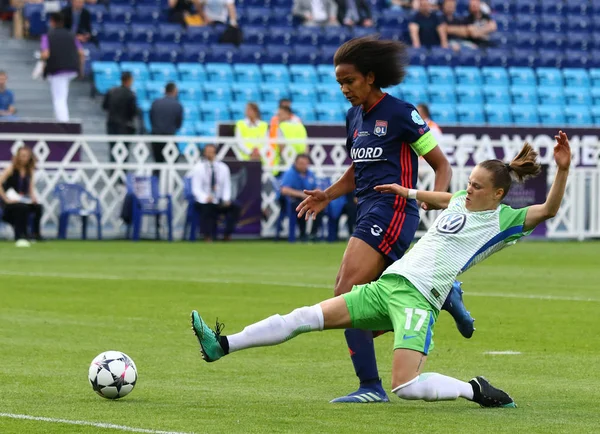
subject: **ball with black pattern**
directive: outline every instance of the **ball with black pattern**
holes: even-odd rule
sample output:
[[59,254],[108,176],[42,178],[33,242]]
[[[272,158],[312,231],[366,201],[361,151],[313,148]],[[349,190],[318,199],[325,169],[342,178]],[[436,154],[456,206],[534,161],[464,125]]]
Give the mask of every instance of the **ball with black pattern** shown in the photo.
[[133,389],[137,380],[137,370],[135,364],[132,359],[125,354],[119,351],[107,351],[98,355],[90,364],[88,379],[94,391],[99,395],[108,399],[119,399],[129,394]]

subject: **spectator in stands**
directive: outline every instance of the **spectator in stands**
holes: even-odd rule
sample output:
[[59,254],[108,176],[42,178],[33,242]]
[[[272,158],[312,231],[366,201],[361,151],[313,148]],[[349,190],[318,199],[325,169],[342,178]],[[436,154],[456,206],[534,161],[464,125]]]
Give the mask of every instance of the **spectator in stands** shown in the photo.
[[261,160],[261,148],[265,147],[268,130],[268,124],[261,119],[261,113],[257,103],[251,102],[246,105],[245,114],[245,118],[237,121],[235,125],[235,134],[238,141],[238,146],[241,152],[242,159],[247,160]]
[[372,27],[373,25],[372,15],[369,3],[367,0],[336,0],[338,9],[337,18],[340,23],[347,26],[352,26],[356,25],[366,27]]
[[303,25],[310,26],[321,26],[330,25],[335,26],[339,25],[337,18],[337,5],[334,0],[294,0],[293,5],[292,14],[301,20]]
[[232,195],[231,176],[229,167],[221,161],[216,161],[217,147],[211,143],[204,147],[204,161],[197,162],[192,173],[192,192],[196,201],[195,205],[199,212],[201,220],[200,225],[206,242],[217,240],[217,226],[219,216],[224,215],[225,219],[224,241],[230,240],[240,215],[240,207],[232,201]]
[[[184,117],[183,107],[177,98],[178,94],[178,90],[175,84],[171,82],[165,86],[165,96],[156,100],[152,103],[149,115],[152,131],[152,135],[161,135],[170,136],[175,135],[182,126]],[[153,156],[156,163],[164,163],[165,159],[162,152],[165,145],[165,142],[153,142],[152,145]],[[154,176],[159,176],[160,170],[154,170]]]
[[[16,240],[18,247],[29,247],[28,237],[37,240],[42,240],[40,229],[40,222],[43,211],[42,205],[37,202],[34,186],[35,158],[32,151],[29,147],[24,146],[19,148],[11,163],[0,175],[0,206],[3,212],[2,219],[13,226]],[[30,214],[33,216],[33,233],[28,235],[28,226]]]
[[442,134],[442,130],[431,118],[430,111],[428,105],[424,103],[420,103],[417,107],[419,114],[429,127],[432,134],[435,138],[439,144]]
[[480,47],[488,47],[490,44],[489,39],[489,35],[497,30],[497,23],[493,20],[489,14],[485,13],[483,9],[484,7],[480,0],[470,0],[469,5],[469,14],[466,18],[466,24],[468,25],[470,40]]
[[200,12],[202,8],[201,0],[168,0],[169,11],[168,14],[168,20],[173,23],[178,23],[185,26],[187,24],[186,20],[190,18],[196,12]]
[[[136,133],[135,125],[135,121],[138,111],[137,106],[137,102],[135,94],[131,89],[133,82],[133,75],[126,71],[121,74],[121,86],[115,87],[109,90],[104,97],[102,108],[107,112],[107,122],[106,127],[108,135],[132,135]],[[115,161],[112,151],[117,142],[110,142],[110,153],[109,157],[111,162]],[[124,146],[129,147],[128,142]]]
[[237,13],[234,0],[200,0],[201,4],[201,13],[206,24],[213,24],[217,23],[228,24],[233,27],[238,27],[237,17]]
[[[304,217],[298,218],[295,209],[306,196],[303,190],[314,190],[317,185],[316,178],[312,171],[309,170],[310,160],[308,154],[300,154],[296,156],[293,166],[284,173],[281,183],[281,195],[289,200],[291,204],[291,212],[297,220],[297,224],[300,231],[300,237],[302,241],[306,241],[306,221]],[[311,220],[312,224],[310,238],[312,241],[316,240],[318,231],[321,224],[323,213],[318,213],[315,220]],[[286,212],[283,206],[281,212]]]
[[46,62],[44,74],[50,85],[55,116],[59,122],[69,122],[68,97],[70,81],[77,77],[78,73],[83,76],[85,60],[85,55],[81,44],[70,31],[64,28],[62,13],[51,13],[48,20],[50,29],[47,34],[41,37],[41,59]]
[[64,18],[64,27],[71,30],[72,33],[76,34],[76,38],[83,43],[88,42],[91,38],[92,29],[91,22],[91,15],[88,10],[84,8],[84,0],[71,0],[71,5],[64,8],[62,11]]
[[444,48],[448,48],[447,34],[445,25],[440,14],[432,10],[431,5],[428,0],[419,0],[419,8],[412,17],[409,23],[409,30],[413,48],[440,46]]
[[[307,137],[307,131],[304,125],[300,122],[293,120],[293,114],[291,108],[284,106],[280,106],[278,110],[279,126],[278,138],[288,141],[287,146],[292,146],[296,154],[305,154],[307,151],[307,145],[306,141]],[[281,146],[280,146],[279,153],[281,153]]]
[[469,36],[469,30],[464,18],[457,15],[456,12],[457,0],[444,0],[442,8],[443,20],[446,26],[446,30],[448,37],[449,46],[456,51],[460,49],[462,45],[465,45],[466,40]]
[[[269,131],[270,145],[271,151],[273,156],[270,162],[271,166],[275,164],[275,158],[277,158],[277,165],[279,158],[279,146],[277,140],[280,136],[281,133],[279,127],[280,118],[279,115],[279,108],[288,107],[292,112],[292,116],[290,120],[292,122],[302,123],[301,119],[297,115],[293,113],[292,108],[292,104],[291,100],[287,98],[282,98],[284,99],[280,99],[278,107],[278,112],[273,115],[270,121]],[[274,173],[274,175],[278,175],[279,172]]]
[[6,119],[13,116],[16,111],[14,104],[14,97],[13,92],[6,88],[7,76],[5,71],[0,70],[0,119]]

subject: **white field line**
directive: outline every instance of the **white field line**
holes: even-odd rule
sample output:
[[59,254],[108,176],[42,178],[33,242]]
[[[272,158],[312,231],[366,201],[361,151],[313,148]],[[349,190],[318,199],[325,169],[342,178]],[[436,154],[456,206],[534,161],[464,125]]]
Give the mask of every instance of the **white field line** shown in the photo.
[[487,351],[482,354],[491,355],[521,355],[522,353],[518,351]]
[[187,434],[182,432],[168,431],[157,430],[138,428],[106,423],[101,423],[86,421],[44,417],[33,416],[22,414],[0,413],[0,417],[4,418],[54,423],[73,425],[96,427],[96,428],[111,429],[121,431],[138,433],[157,434]]
[[[169,277],[127,276],[100,274],[78,274],[46,272],[32,272],[13,270],[0,270],[0,275],[9,276],[16,276],[40,278],[56,278],[90,280],[134,281],[156,281],[173,282],[206,283],[235,284],[239,285],[246,284],[250,284],[270,286],[326,289],[333,290],[333,285],[317,283],[309,283],[284,281],[272,281],[241,279],[217,278],[199,277],[201,278]],[[600,302],[600,299],[574,296],[561,296],[537,294],[508,293],[486,292],[474,292],[466,290],[464,296],[516,299],[524,299],[558,301],[585,302]]]

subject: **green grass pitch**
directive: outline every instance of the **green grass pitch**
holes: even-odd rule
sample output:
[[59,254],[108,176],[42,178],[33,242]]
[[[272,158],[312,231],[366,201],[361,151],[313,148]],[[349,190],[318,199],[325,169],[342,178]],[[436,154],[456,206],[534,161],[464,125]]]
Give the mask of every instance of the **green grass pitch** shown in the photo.
[[[448,313],[442,313],[434,331],[436,346],[424,369],[467,380],[481,374],[514,396],[518,409],[482,409],[465,400],[436,403],[402,401],[393,395],[391,404],[331,405],[328,400],[352,391],[357,384],[341,330],[303,335],[281,346],[248,350],[208,365],[202,361],[189,322],[189,312],[196,308],[207,320],[217,318],[226,324],[225,334],[238,331],[244,326],[275,313],[286,313],[299,306],[313,304],[330,296],[344,244],[290,245],[284,242],[234,242],[227,244],[131,242],[48,242],[19,250],[8,242],[0,244],[0,409],[0,433],[90,433],[119,431],[93,426],[11,419],[7,414],[112,424],[141,429],[203,433],[391,433],[497,433],[588,433],[600,430],[600,315],[600,242],[523,242],[500,253],[462,276],[466,304],[477,320],[475,336],[469,341],[460,337]],[[140,375],[135,391],[120,401],[108,401],[94,394],[87,381],[88,365],[97,354],[110,349],[123,351],[135,360]],[[375,340],[380,370],[387,391],[390,384],[392,335],[388,334]],[[515,351],[518,355],[489,355],[488,351]]]

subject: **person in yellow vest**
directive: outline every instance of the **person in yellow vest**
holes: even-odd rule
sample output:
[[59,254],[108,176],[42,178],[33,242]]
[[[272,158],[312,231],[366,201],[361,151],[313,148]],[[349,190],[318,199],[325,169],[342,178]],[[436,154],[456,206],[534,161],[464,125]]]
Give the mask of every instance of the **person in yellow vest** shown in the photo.
[[293,120],[293,114],[290,108],[285,106],[279,108],[278,112],[279,122],[278,138],[286,141],[286,143],[278,145],[278,151],[275,157],[274,165],[280,164],[279,160],[282,150],[286,146],[291,146],[294,150],[296,155],[305,154],[308,148],[307,143],[307,131],[305,127],[302,123]]
[[246,105],[245,118],[237,121],[235,127],[235,133],[238,140],[238,145],[243,160],[258,160],[261,158],[260,151],[266,145],[266,141],[268,137],[268,124],[261,119],[260,109],[256,103],[251,102]]

